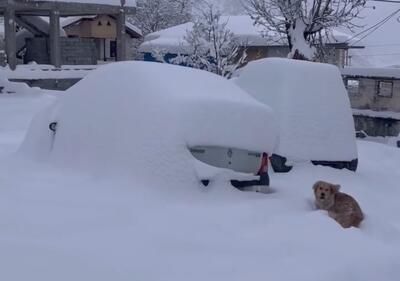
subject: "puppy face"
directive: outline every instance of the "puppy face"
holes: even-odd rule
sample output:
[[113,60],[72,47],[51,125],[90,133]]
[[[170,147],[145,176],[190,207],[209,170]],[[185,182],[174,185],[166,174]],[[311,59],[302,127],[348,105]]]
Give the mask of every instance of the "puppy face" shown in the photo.
[[335,195],[339,190],[341,185],[337,185],[322,181],[319,181],[315,183],[313,187],[317,205],[322,209],[327,209],[332,206],[333,206],[334,202]]

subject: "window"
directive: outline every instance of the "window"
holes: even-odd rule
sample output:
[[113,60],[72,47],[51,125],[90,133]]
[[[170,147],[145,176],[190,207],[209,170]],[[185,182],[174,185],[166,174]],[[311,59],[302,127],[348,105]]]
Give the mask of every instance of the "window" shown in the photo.
[[102,26],[102,22],[100,20],[97,25],[100,26]]
[[349,94],[358,94],[359,92],[359,80],[357,79],[346,79],[346,80],[345,84]]
[[111,24],[109,20],[107,23],[107,26],[111,26]]
[[378,81],[377,84],[377,95],[381,97],[392,97],[393,91],[393,82],[391,81]]

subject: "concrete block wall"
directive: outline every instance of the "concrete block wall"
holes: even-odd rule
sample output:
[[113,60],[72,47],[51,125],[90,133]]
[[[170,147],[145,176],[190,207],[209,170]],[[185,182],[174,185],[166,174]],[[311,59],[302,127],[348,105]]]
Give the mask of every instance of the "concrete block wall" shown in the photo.
[[63,91],[66,90],[71,87],[79,81],[82,80],[79,78],[68,78],[64,79],[11,79],[12,82],[25,83],[31,87],[38,87],[42,89],[55,90]]
[[[359,83],[358,92],[349,92],[349,96],[352,108],[361,109],[368,109],[376,111],[387,111],[400,112],[400,80],[394,80],[366,78],[358,78]],[[377,94],[377,81],[393,81],[393,90],[392,97],[382,97]]]
[[25,42],[26,42],[26,52],[24,58],[24,63],[34,62],[33,61],[39,64],[50,64],[50,60],[48,39],[44,37],[36,37],[32,38],[27,38]]
[[[92,65],[97,64],[97,50],[96,45],[94,40],[89,38],[77,38],[61,37],[61,46],[62,64],[67,65]],[[24,58],[24,63],[28,63],[34,61],[39,64],[50,64],[50,58],[49,39],[44,37],[35,37],[26,39],[26,52]]]
[[96,45],[94,40],[89,38],[72,38],[64,37],[61,38],[62,60],[62,64],[67,65],[92,65],[97,64],[97,50]]
[[382,118],[354,115],[353,117],[356,131],[364,131],[368,136],[372,136],[374,137],[379,136],[383,137],[390,136],[394,137],[399,135],[400,131],[400,121],[395,119],[387,118]]

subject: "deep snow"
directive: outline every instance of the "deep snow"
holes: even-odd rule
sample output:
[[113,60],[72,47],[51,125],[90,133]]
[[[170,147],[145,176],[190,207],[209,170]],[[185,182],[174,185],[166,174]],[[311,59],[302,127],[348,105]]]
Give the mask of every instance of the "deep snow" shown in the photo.
[[[164,186],[152,186],[122,178],[88,175],[85,170],[71,172],[43,163],[30,160],[13,153],[23,137],[30,119],[41,107],[45,107],[53,97],[37,94],[37,96],[0,96],[1,137],[0,184],[0,279],[11,281],[40,280],[158,280],[306,280],[397,281],[400,275],[400,191],[398,187],[400,156],[398,149],[384,145],[358,141],[359,167],[356,173],[306,164],[298,165],[288,174],[271,174],[271,186],[274,192],[270,194],[247,193],[238,191],[222,183],[217,183],[207,189],[201,189],[197,186],[185,186],[186,194],[178,185],[165,191]],[[367,217],[360,228],[344,230],[324,212],[313,210],[311,185],[319,178],[342,185],[342,190],[356,197]]]

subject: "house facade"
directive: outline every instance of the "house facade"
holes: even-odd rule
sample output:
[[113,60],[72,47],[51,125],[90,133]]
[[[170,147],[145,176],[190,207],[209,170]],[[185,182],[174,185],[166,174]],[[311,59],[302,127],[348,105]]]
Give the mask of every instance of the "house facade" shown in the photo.
[[[241,47],[242,51],[246,50],[247,60],[248,61],[269,57],[287,57],[289,52],[289,48],[281,38],[264,37],[262,28],[255,26],[253,20],[248,16],[243,15],[237,16],[222,17],[222,22],[226,22],[226,27],[233,33],[236,40]],[[187,54],[186,43],[184,39],[188,31],[192,29],[193,23],[186,23],[146,35],[144,41],[140,46],[139,51],[143,56],[145,61],[155,61],[160,59],[156,57],[155,53],[162,51],[165,57],[164,60],[167,61],[178,54]],[[334,31],[332,37],[326,40],[325,57],[325,62],[333,64],[342,67],[347,65],[348,50],[351,48],[347,42],[351,36],[342,32]]]
[[[63,48],[64,42],[69,40],[61,39],[63,34],[60,23],[62,18],[96,15],[111,15],[118,19],[116,27],[117,55],[117,60],[127,60],[125,40],[126,30],[125,24],[127,15],[134,14],[136,5],[134,0],[128,0],[124,1],[114,0],[107,1],[99,0],[59,1],[44,0],[40,1],[14,0],[0,0],[0,13],[4,18],[5,52],[7,55],[7,63],[11,69],[15,69],[17,65],[22,61],[26,62],[23,50],[28,50],[28,45],[25,39],[30,38],[32,48],[40,48],[40,50],[32,50],[31,55],[32,60],[42,64],[42,62],[36,60],[35,55],[41,52],[46,54],[50,63],[59,68],[64,63],[63,58],[63,53],[74,50],[79,49],[81,43],[85,41],[74,40],[73,47]],[[32,42],[39,38],[37,42]]]
[[341,71],[346,86],[353,111],[353,115],[355,122],[356,131],[363,132],[369,136],[398,136],[400,132],[400,68],[343,68]]
[[[96,57],[98,61],[115,61],[117,53],[116,38],[117,38],[116,27],[117,25],[116,18],[110,15],[94,15],[90,16],[76,17],[67,18],[61,23],[67,37],[72,38],[84,38],[93,40],[95,47]],[[133,59],[136,55],[136,50],[142,35],[141,30],[126,20],[125,26],[126,30],[125,38],[126,46],[128,57],[128,59]]]

